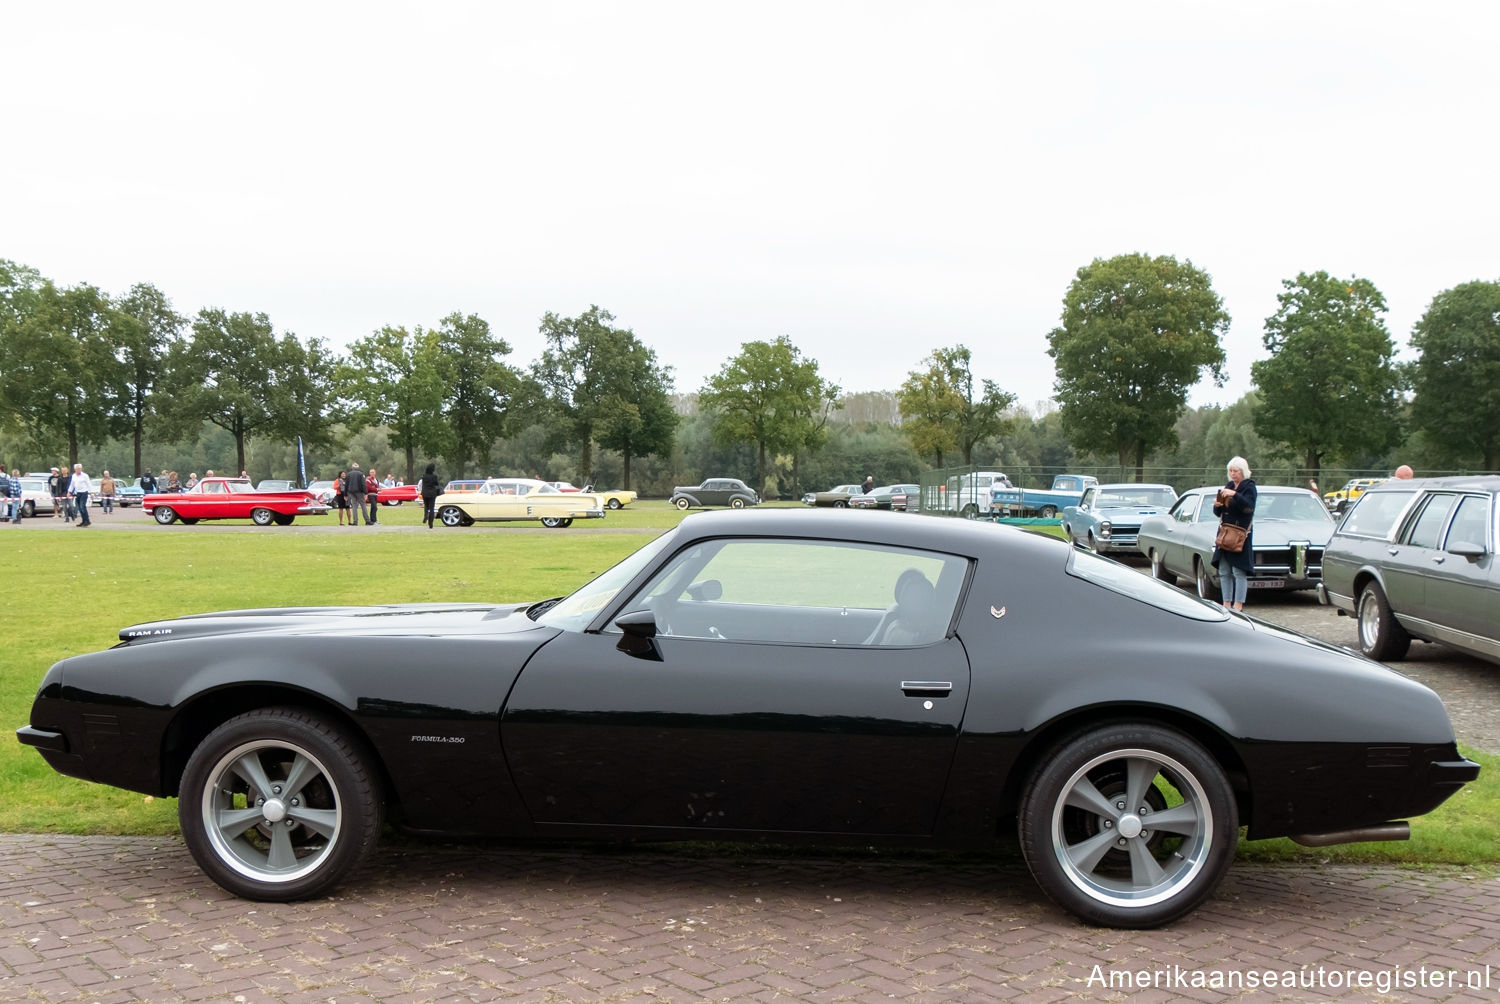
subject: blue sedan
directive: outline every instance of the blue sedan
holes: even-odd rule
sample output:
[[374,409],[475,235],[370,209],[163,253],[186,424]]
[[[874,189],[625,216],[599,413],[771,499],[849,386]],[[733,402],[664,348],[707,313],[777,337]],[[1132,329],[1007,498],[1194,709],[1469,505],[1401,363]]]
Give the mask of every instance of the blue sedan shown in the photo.
[[1078,504],[1064,508],[1061,515],[1063,528],[1071,541],[1098,552],[1136,554],[1138,534],[1143,519],[1168,510],[1178,497],[1174,489],[1166,484],[1117,483],[1092,486],[1085,491]]

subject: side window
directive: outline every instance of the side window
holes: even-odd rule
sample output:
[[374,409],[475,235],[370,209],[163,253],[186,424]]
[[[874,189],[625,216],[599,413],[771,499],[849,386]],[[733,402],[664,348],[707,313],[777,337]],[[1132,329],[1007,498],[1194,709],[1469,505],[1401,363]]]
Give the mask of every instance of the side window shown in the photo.
[[1418,514],[1405,535],[1405,542],[1412,546],[1433,549],[1438,548],[1444,526],[1456,500],[1456,496],[1449,494],[1433,494],[1423,503]]
[[1460,545],[1475,546],[1488,549],[1487,532],[1490,521],[1490,498],[1486,496],[1476,496],[1470,495],[1461,497],[1449,529],[1444,545],[1445,549]]
[[1090,488],[1084,492],[1080,500],[1080,507],[1090,507],[1095,503],[1097,496],[1097,489]]
[[1338,532],[1344,535],[1371,537],[1384,539],[1390,537],[1397,522],[1415,494],[1414,491],[1388,491],[1366,492],[1361,495],[1340,525]]
[[932,644],[944,638],[952,621],[969,563],[964,557],[869,544],[814,540],[729,539],[702,544],[676,555],[624,609],[650,609],[655,616],[658,636],[804,645],[909,646]]
[[1175,518],[1178,522],[1192,523],[1197,513],[1201,500],[1201,496],[1190,496],[1183,499],[1175,513]]

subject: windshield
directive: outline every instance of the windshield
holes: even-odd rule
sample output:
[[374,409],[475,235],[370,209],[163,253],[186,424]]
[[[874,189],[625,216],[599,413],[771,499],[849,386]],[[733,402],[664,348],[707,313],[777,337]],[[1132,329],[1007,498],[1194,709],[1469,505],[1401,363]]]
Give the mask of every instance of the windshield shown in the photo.
[[1175,494],[1168,488],[1124,488],[1116,486],[1108,489],[1102,489],[1097,497],[1096,504],[1100,507],[1167,507],[1172,505],[1176,498]]
[[612,601],[618,592],[632,581],[677,535],[673,532],[667,532],[623,560],[536,617],[538,623],[570,631],[583,631],[602,609]]
[[1332,518],[1320,500],[1310,494],[1275,492],[1261,492],[1257,498],[1254,518],[1258,520],[1306,520],[1320,522],[1331,522]]

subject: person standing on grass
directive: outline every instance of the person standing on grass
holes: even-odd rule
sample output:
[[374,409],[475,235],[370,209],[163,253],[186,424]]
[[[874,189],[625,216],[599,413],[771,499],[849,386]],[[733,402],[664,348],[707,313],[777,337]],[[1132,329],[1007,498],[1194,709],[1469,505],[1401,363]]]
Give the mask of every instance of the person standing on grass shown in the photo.
[[366,515],[366,521],[368,525],[377,525],[377,508],[379,500],[379,493],[380,485],[376,468],[371,467],[365,476],[365,480],[367,492],[368,508]]
[[68,491],[78,508],[78,528],[85,528],[91,526],[90,518],[88,509],[89,497],[92,491],[92,485],[90,477],[84,472],[82,465],[78,463],[73,465],[73,473],[68,485]]
[[69,508],[66,504],[67,492],[67,476],[61,473],[60,468],[53,466],[48,481],[48,489],[51,495],[53,503],[53,517],[60,517],[70,518]]
[[24,494],[20,478],[19,467],[11,471],[8,481],[12,502],[11,520],[13,524],[19,525],[21,521],[24,498]]
[[433,527],[434,511],[434,502],[440,491],[438,478],[435,472],[435,464],[429,463],[419,481],[419,490],[424,508],[423,518],[429,529]]
[[357,526],[365,505],[366,489],[365,478],[357,463],[352,462],[346,476],[345,492],[350,510],[350,525]]
[[107,469],[103,471],[98,488],[102,514],[112,514],[114,506],[114,499],[117,487],[115,481]]

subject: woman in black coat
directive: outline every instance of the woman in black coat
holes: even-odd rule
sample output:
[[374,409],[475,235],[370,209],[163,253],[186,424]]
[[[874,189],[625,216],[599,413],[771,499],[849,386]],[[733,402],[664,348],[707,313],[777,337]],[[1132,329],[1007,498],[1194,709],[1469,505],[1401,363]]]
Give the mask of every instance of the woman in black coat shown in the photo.
[[1252,532],[1251,528],[1257,497],[1257,490],[1246,459],[1236,456],[1227,463],[1228,483],[1217,494],[1213,510],[1221,522],[1245,528],[1247,532],[1242,550],[1234,552],[1215,547],[1211,561],[1218,569],[1221,594],[1224,607],[1242,611],[1248,592],[1249,577],[1253,569]]
[[435,473],[435,464],[429,463],[419,481],[419,490],[424,506],[423,518],[428,527],[432,529],[434,516],[434,502],[439,492],[439,480]]

